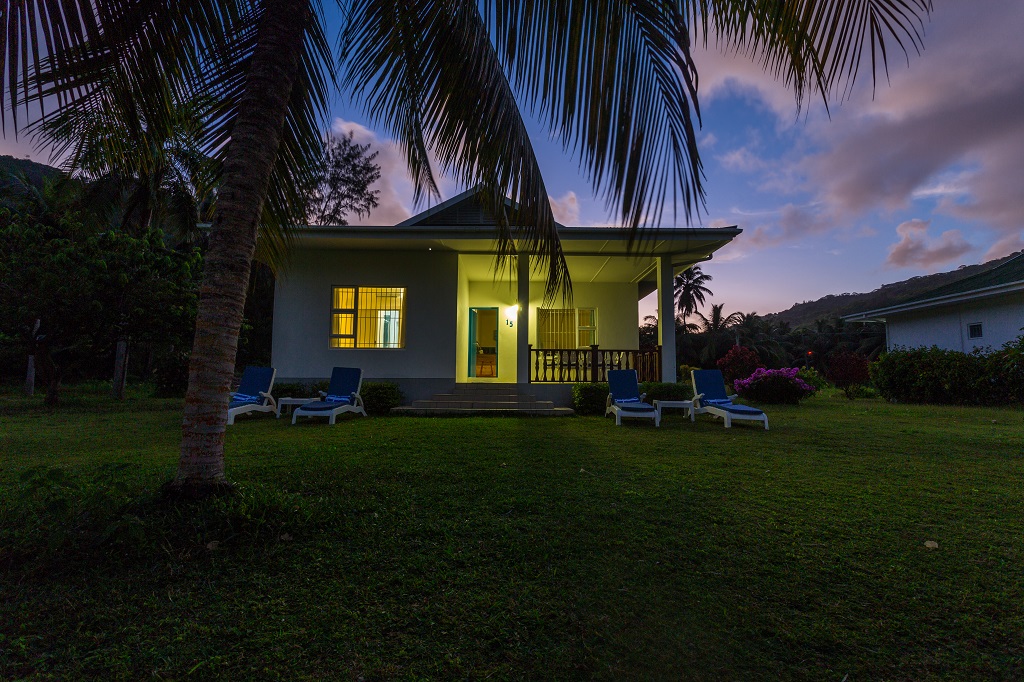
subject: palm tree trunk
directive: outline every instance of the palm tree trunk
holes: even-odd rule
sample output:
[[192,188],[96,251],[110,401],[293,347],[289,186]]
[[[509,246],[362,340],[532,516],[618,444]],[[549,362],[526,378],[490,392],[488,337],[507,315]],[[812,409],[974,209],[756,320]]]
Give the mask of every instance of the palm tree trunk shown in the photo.
[[179,466],[170,490],[184,496],[204,496],[229,487],[224,475],[224,447],[229,387],[233,376],[238,340],[259,221],[280,143],[293,85],[299,73],[306,26],[312,17],[309,0],[265,0],[264,11],[244,95],[225,155],[222,178],[199,297],[194,345],[190,359]]
[[126,383],[129,353],[128,339],[122,336],[116,341],[114,372],[112,380],[111,398],[115,400],[123,400],[125,396]]
[[24,385],[24,394],[29,397],[34,396],[35,384],[35,377],[36,373],[35,366],[35,355],[33,354],[28,355],[26,374]]

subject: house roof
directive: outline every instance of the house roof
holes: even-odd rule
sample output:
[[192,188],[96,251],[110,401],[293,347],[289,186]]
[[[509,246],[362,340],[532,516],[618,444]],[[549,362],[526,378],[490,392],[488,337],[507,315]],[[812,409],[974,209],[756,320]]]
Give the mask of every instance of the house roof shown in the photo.
[[[706,228],[651,228],[634,232],[625,228],[559,226],[558,230],[561,245],[575,280],[580,272],[584,280],[653,280],[656,256],[671,256],[674,270],[681,271],[695,263],[710,259],[715,251],[725,245],[743,231],[736,227]],[[496,223],[480,204],[474,188],[393,226],[309,226],[297,229],[294,234],[296,248],[424,251],[433,250],[456,252],[463,255],[487,257],[474,262],[491,264],[498,251]],[[545,273],[535,273],[534,278],[543,279]]]
[[942,286],[914,297],[897,305],[879,309],[846,315],[843,319],[852,321],[859,320],[884,320],[886,316],[895,314],[1006,294],[1024,290],[1024,252],[996,267],[981,273]]

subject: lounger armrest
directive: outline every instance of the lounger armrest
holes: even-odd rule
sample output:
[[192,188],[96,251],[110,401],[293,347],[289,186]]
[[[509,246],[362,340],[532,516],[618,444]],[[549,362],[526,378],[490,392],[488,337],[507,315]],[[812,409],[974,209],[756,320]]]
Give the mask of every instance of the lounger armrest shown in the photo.
[[729,400],[734,400],[738,398],[738,394],[733,394],[727,396]]
[[704,395],[703,393],[699,394],[695,394],[692,399],[693,407],[699,409]]
[[276,401],[270,392],[261,391],[259,394],[267,400],[269,405],[276,408]]
[[322,399],[325,399],[327,396],[327,392],[323,391],[318,391],[318,393]]
[[640,402],[644,402],[646,398],[647,394],[646,393],[642,393],[639,398]]

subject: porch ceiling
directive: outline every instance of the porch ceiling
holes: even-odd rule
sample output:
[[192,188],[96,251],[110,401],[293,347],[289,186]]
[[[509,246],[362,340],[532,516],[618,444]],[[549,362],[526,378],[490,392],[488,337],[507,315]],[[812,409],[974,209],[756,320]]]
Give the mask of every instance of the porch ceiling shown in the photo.
[[[695,263],[709,259],[713,253],[741,233],[740,228],[666,228],[645,230],[630,244],[630,231],[618,228],[559,227],[559,234],[571,275],[575,281],[597,282],[654,281],[655,256],[670,255],[676,273]],[[361,250],[418,251],[437,250],[460,253],[471,280],[492,280],[496,244],[492,226],[385,226],[344,226],[340,227],[307,227],[296,230],[296,246],[303,248]],[[543,280],[544,273],[534,273],[530,278],[535,281]]]

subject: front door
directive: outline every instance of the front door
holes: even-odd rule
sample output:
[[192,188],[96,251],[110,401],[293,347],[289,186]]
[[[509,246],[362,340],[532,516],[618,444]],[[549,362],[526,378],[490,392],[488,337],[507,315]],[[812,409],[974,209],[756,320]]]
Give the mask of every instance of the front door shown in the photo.
[[496,378],[498,374],[497,362],[498,354],[498,308],[470,308],[469,323],[469,348],[470,354],[468,366],[468,376],[474,378],[485,377]]

